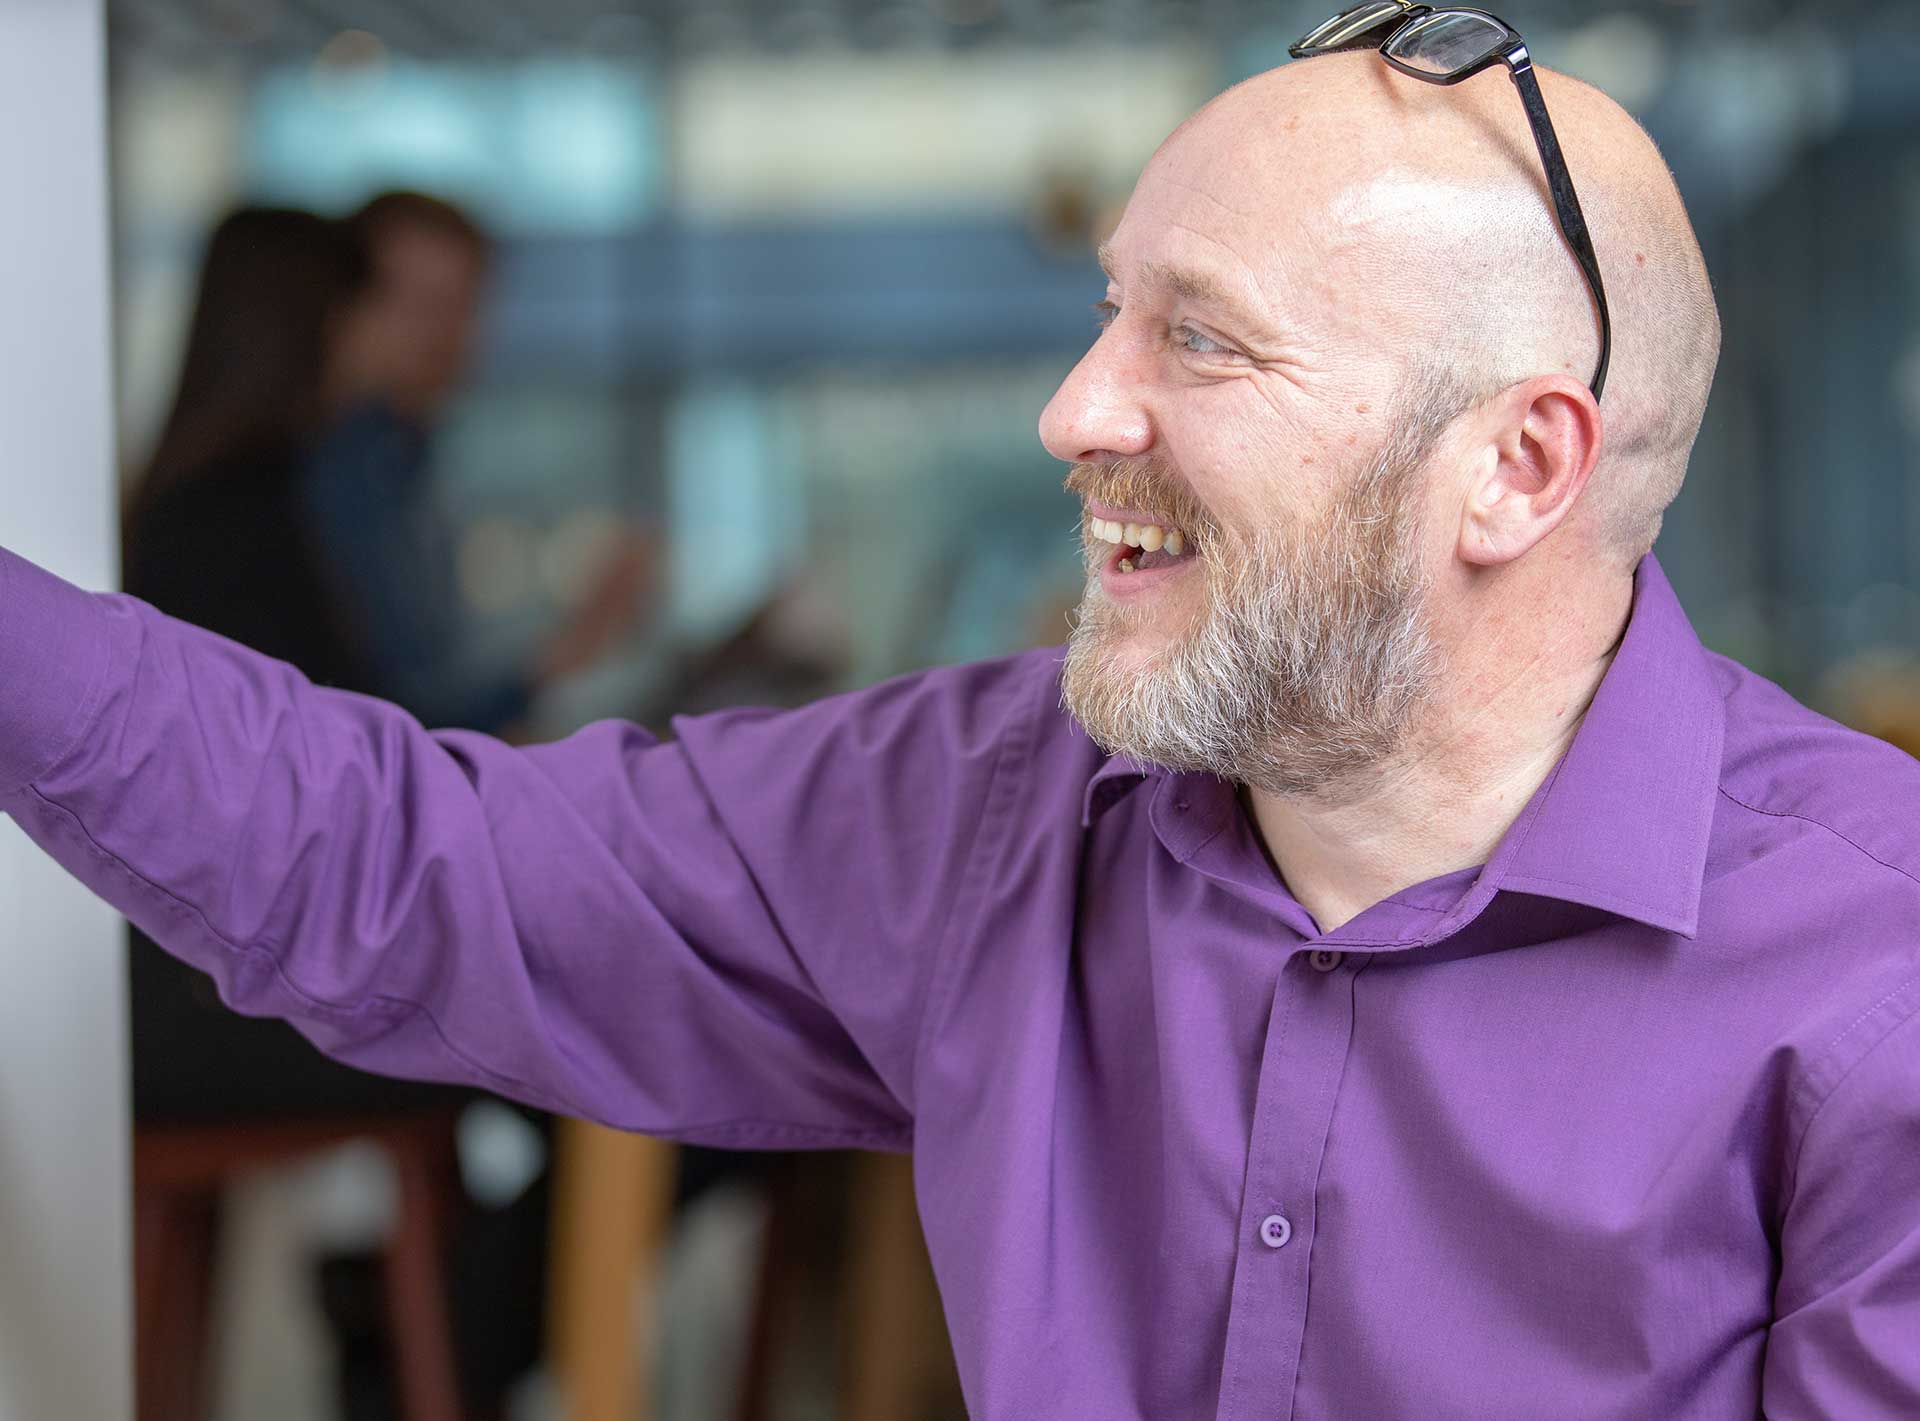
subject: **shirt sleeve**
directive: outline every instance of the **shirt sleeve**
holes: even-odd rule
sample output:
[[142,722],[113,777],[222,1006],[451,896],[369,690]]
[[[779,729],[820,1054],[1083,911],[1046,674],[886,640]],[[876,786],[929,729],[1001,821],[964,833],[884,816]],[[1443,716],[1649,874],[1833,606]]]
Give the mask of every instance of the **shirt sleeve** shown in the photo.
[[1865,1054],[1842,1058],[1840,1080],[1819,1105],[1805,1133],[1793,1192],[1784,1221],[1779,1275],[1763,1377],[1763,1413],[1771,1421],[1797,1421],[1843,1417],[1862,1421],[1920,1416],[1920,979],[1913,980],[1857,1022],[1848,1037],[1858,1037]]
[[669,743],[625,722],[603,722],[553,745],[517,749],[471,731],[430,732],[388,703],[310,685],[297,671],[122,597],[88,594],[0,551],[0,805],[51,855],[173,953],[211,973],[227,1003],[247,1014],[283,1016],[337,1059],[389,1075],[472,1083],[536,1105],[647,1133],[734,1147],[910,1146],[914,1062],[929,982],[970,859],[987,851],[990,794],[1035,684],[1017,661],[924,674],[792,712],[733,712],[683,721]]

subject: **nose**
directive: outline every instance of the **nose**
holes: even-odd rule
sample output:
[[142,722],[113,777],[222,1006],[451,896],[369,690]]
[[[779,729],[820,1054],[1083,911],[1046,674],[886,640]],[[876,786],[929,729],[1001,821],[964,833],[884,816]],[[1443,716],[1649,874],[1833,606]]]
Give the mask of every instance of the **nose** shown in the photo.
[[1071,371],[1042,412],[1038,430],[1044,447],[1055,457],[1067,463],[1095,463],[1144,454],[1154,443],[1153,423],[1143,398],[1143,384],[1137,374],[1128,370],[1116,328],[1107,329]]

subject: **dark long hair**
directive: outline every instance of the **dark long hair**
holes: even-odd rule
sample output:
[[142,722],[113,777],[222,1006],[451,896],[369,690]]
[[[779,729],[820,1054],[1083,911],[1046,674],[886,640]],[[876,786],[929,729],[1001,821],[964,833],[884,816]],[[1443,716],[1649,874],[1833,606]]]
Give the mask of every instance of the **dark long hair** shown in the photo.
[[195,306],[174,400],[154,451],[127,508],[130,525],[158,494],[240,460],[285,461],[322,424],[326,410],[329,347],[336,319],[368,288],[373,270],[363,241],[347,225],[294,209],[247,207],[232,212],[213,230],[202,263]]

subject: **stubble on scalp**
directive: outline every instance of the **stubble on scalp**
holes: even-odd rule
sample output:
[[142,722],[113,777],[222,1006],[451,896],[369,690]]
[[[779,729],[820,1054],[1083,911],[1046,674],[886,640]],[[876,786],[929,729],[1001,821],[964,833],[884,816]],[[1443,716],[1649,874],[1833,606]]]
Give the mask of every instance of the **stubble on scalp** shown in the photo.
[[1089,578],[1063,671],[1062,702],[1103,749],[1144,763],[1214,775],[1275,794],[1312,795],[1389,758],[1403,743],[1421,705],[1441,675],[1442,659],[1429,631],[1421,538],[1426,466],[1441,432],[1470,401],[1442,382],[1422,382],[1421,393],[1404,401],[1385,444],[1319,514],[1301,526],[1238,530],[1209,515],[1172,471],[1154,459],[1075,467],[1068,488],[1115,506],[1165,509],[1176,526],[1194,529],[1206,603],[1193,626],[1172,632],[1147,656],[1124,654],[1151,615],[1106,600],[1097,570],[1108,545],[1088,541]]

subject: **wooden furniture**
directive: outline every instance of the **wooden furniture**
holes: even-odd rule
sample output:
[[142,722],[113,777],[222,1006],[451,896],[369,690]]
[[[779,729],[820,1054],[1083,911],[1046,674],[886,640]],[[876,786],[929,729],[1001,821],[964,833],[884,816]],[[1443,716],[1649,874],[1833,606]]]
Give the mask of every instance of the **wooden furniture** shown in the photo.
[[[677,1158],[674,1146],[578,1120],[561,1120],[556,1131],[549,1352],[567,1421],[640,1421],[653,1415],[652,1359],[640,1352],[659,1280],[659,1254],[668,1234],[676,1187]],[[858,1155],[853,1158],[851,1197],[853,1221],[843,1333],[841,1413],[853,1421],[904,1421],[922,1413],[922,1399],[951,1383],[951,1356],[928,1341],[945,1335],[917,1218],[910,1161],[900,1156]],[[808,1222],[799,1218],[791,1170],[772,1173],[769,1221],[741,1386],[738,1421],[760,1421],[768,1412],[788,1308],[797,1304],[791,1240]]]
[[459,1197],[453,1111],[432,1111],[413,1115],[200,1126],[140,1126],[134,1134],[134,1199],[137,1416],[140,1421],[200,1421],[206,1412],[205,1383],[209,1309],[221,1190],[244,1173],[288,1163],[349,1141],[369,1141],[393,1161],[399,1186],[399,1215],[386,1251],[386,1281],[393,1349],[405,1421],[459,1421],[462,1416],[449,1315],[443,1251]]
[[548,1349],[567,1421],[646,1421],[652,1410],[651,1359],[640,1354],[640,1341],[649,1331],[643,1310],[656,1293],[659,1253],[667,1235],[678,1177],[674,1145],[575,1119],[559,1119],[555,1131]]
[[855,1156],[851,1202],[855,1224],[848,1245],[848,1271],[840,1409],[844,1421],[896,1421],[927,1416],[930,1404],[958,1387],[944,1319],[918,1217],[910,1156],[870,1153]]

